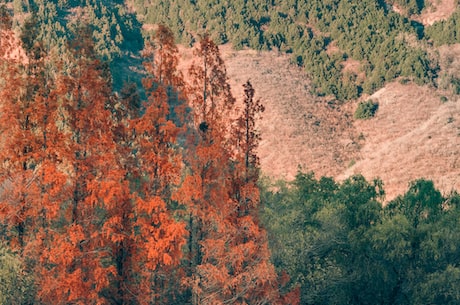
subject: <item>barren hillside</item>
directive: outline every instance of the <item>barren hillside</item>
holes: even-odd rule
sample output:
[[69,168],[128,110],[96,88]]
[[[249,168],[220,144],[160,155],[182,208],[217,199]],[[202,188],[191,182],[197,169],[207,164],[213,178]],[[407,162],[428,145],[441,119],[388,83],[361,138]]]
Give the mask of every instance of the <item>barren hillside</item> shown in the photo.
[[343,178],[352,174],[361,173],[367,178],[380,177],[385,182],[388,200],[405,191],[409,181],[420,178],[426,178],[434,181],[437,187],[443,191],[448,192],[453,189],[460,189],[460,102],[458,98],[442,102],[438,93],[431,88],[412,85],[402,85],[398,83],[391,83],[371,96],[373,100],[379,102],[379,110],[373,119],[355,122],[354,126],[364,139],[365,143],[361,150],[361,155],[358,161],[339,177]]
[[[242,84],[249,78],[256,89],[256,94],[267,107],[259,126],[263,139],[260,145],[259,153],[264,174],[277,178],[292,179],[300,166],[306,171],[314,171],[318,176],[325,175],[342,179],[353,174],[361,173],[368,179],[379,177],[384,180],[388,200],[405,191],[410,181],[419,178],[433,179],[438,188],[445,192],[460,188],[460,99],[451,95],[446,103],[441,101],[441,93],[432,88],[409,84],[391,83],[370,97],[379,102],[379,109],[374,119],[363,121],[354,121],[352,114],[357,102],[342,105],[332,99],[315,97],[310,94],[310,81],[302,70],[289,64],[289,57],[274,52],[234,51],[228,46],[222,46],[221,51],[227,66],[231,84],[237,98],[242,96]],[[190,50],[182,50],[185,60],[183,64],[184,69],[190,62]]]
[[228,68],[228,72],[236,97],[242,97],[242,84],[249,78],[253,84],[257,95],[265,105],[266,109],[259,126],[262,136],[259,153],[264,174],[276,177],[293,178],[300,166],[305,170],[311,170],[320,175],[336,175],[346,167],[350,160],[357,156],[358,150],[357,136],[352,125],[351,116],[353,115],[333,99],[319,98],[310,94],[311,86],[307,75],[299,68],[289,63],[289,56],[279,55],[275,52],[233,51],[227,46],[221,49]]

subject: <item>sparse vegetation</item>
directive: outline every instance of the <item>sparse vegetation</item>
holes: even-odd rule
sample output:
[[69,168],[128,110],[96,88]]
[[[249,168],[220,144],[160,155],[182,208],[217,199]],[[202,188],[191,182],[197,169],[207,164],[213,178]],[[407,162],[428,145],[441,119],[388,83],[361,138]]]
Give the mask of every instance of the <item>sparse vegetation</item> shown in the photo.
[[398,8],[403,9],[407,15],[411,15],[418,14],[425,8],[425,0],[388,0],[387,3],[398,6]]
[[460,95],[460,78],[452,77],[451,82],[451,84],[454,94],[459,95]]
[[25,270],[24,265],[19,256],[12,252],[4,242],[0,242],[0,304],[33,304],[34,288],[32,278]]
[[378,109],[378,103],[371,100],[367,100],[367,101],[359,103],[357,108],[354,114],[355,119],[369,119],[375,116],[375,114]]
[[350,161],[348,165],[349,168],[355,165],[356,163],[355,159],[354,159],[350,160]]

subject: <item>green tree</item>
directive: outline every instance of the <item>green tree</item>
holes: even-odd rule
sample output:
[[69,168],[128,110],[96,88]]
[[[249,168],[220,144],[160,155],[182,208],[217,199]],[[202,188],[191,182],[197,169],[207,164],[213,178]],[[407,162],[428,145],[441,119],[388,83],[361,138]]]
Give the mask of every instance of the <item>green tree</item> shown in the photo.
[[19,257],[9,249],[5,244],[1,243],[0,246],[0,303],[3,304],[19,305],[32,304],[34,301],[34,284],[31,275],[27,273],[23,263]]
[[306,304],[366,304],[371,298],[373,286],[367,285],[370,280],[374,280],[371,270],[373,254],[367,245],[368,241],[366,232],[379,221],[381,206],[379,200],[381,193],[381,186],[378,182],[369,183],[360,176],[353,177],[339,184],[328,178],[315,179],[313,174],[299,173],[292,185],[276,185],[277,192],[263,192],[262,201],[264,203],[263,218],[269,232],[273,260],[277,269],[284,270],[291,276],[291,284],[301,286],[301,303]]

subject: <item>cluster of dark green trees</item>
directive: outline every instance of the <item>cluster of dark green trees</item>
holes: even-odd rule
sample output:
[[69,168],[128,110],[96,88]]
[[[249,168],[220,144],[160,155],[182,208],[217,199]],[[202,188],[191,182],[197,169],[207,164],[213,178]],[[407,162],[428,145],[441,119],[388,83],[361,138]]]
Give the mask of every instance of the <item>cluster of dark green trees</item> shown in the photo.
[[425,1],[426,0],[390,0],[386,2],[391,5],[395,5],[399,8],[405,11],[404,13],[408,15],[419,14],[420,14],[425,7],[426,6]]
[[440,45],[459,43],[460,41],[460,10],[458,10],[450,16],[447,20],[441,21],[434,24],[426,29],[426,36],[433,41],[435,45],[439,46]]
[[[454,26],[458,21],[458,12],[446,22],[437,23],[426,29],[420,23],[410,20],[408,16],[420,13],[425,7],[424,0],[396,1],[365,0],[360,2],[344,0],[318,0],[314,1],[292,0],[220,1],[185,1],[181,0],[165,1],[155,1],[133,0],[134,4],[142,20],[147,23],[162,23],[168,25],[174,32],[180,42],[186,44],[193,44],[197,34],[208,32],[217,43],[231,43],[236,48],[248,47],[259,50],[275,49],[292,54],[293,62],[305,67],[314,82],[316,94],[331,94],[342,100],[357,98],[362,93],[372,93],[387,82],[399,77],[414,81],[419,84],[433,83],[438,69],[437,60],[431,57],[424,46],[427,40],[434,40],[436,44],[453,43],[458,32]],[[343,71],[343,62],[349,58],[361,61],[361,71]],[[405,9],[407,16],[399,15],[391,9],[391,3]],[[408,41],[407,37],[420,41],[419,46]],[[340,49],[336,52],[328,52],[332,44]],[[365,73],[365,78],[360,77],[360,73]]]
[[354,176],[340,183],[325,177],[316,180],[313,174],[299,173],[293,182],[271,185],[262,194],[263,218],[269,232],[273,261],[276,267],[289,273],[292,285],[301,287],[301,304],[459,304],[460,268],[458,264],[460,256],[460,234],[458,227],[460,216],[460,195],[456,192],[443,197],[430,180],[419,180],[412,182],[406,193],[382,206],[384,192],[380,181],[367,182],[362,176]]

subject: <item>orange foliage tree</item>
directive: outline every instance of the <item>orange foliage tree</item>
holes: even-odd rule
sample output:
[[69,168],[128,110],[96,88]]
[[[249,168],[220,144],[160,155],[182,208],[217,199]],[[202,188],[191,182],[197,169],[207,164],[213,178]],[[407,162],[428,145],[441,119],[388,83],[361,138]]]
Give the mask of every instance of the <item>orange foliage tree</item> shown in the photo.
[[206,250],[204,242],[210,238],[222,212],[228,199],[225,177],[225,164],[229,156],[225,148],[225,133],[221,118],[225,110],[230,111],[234,102],[230,89],[226,82],[226,73],[217,46],[206,36],[200,43],[194,54],[203,62],[192,65],[189,71],[191,82],[187,91],[189,102],[192,107],[192,120],[187,131],[187,139],[184,152],[184,158],[187,168],[187,173],[181,186],[174,198],[186,206],[188,211],[188,225],[189,237],[187,243],[186,285],[190,288],[189,292],[192,304],[202,304],[206,294],[202,292],[204,276],[200,270]]
[[260,139],[260,135],[256,128],[256,121],[265,108],[259,100],[254,99],[255,91],[251,84],[248,80],[244,85],[244,95],[242,111],[239,117],[235,120],[231,138],[233,151],[232,164],[232,185],[231,192],[234,206],[233,212],[228,215],[228,228],[227,253],[221,263],[226,266],[230,266],[228,275],[231,282],[231,290],[232,303],[243,304],[299,304],[299,291],[294,290],[283,295],[279,294],[280,285],[284,284],[282,278],[278,278],[273,266],[270,262],[270,255],[266,231],[260,226],[258,214],[260,201],[258,182],[259,178],[259,159],[256,152]]
[[[47,227],[51,219],[55,218],[60,204],[56,201],[63,189],[59,187],[65,179],[65,174],[59,166],[60,157],[55,153],[55,148],[62,135],[54,122],[57,116],[56,86],[54,86],[52,70],[41,57],[37,58],[29,56],[30,60],[10,56],[13,51],[17,53],[22,50],[19,40],[15,38],[10,28],[7,15],[2,10],[2,25],[1,35],[2,55],[0,97],[1,116],[0,125],[2,148],[0,155],[0,183],[1,187],[0,204],[0,217],[8,229],[4,234],[12,247],[22,251],[27,251],[22,255],[30,255],[36,245],[35,238],[38,233],[42,234]],[[35,51],[41,51],[38,44]]]
[[[257,213],[259,202],[257,145],[260,138],[255,128],[255,118],[263,109],[259,101],[254,101],[254,90],[249,82],[245,86],[245,95],[242,114],[236,119],[235,100],[230,91],[224,63],[215,44],[207,36],[202,39],[195,53],[200,62],[193,65],[189,70],[191,82],[187,87],[178,68],[178,51],[170,30],[160,25],[151,41],[147,42],[144,53],[145,77],[142,82],[148,100],[141,103],[135,87],[127,87],[119,97],[112,93],[108,68],[96,59],[89,28],[83,28],[76,34],[79,38],[70,45],[64,61],[44,53],[38,41],[30,51],[27,62],[8,57],[9,51],[20,47],[12,37],[11,24],[5,11],[0,10],[0,45],[8,47],[0,49],[0,134],[0,221],[3,228],[3,237],[29,261],[28,268],[34,272],[37,285],[37,301],[46,304],[140,304],[184,302],[195,304],[295,304],[295,295],[280,297],[275,269],[270,265],[266,234],[259,224]],[[183,206],[188,213],[175,215],[173,206]],[[181,283],[188,288],[185,292],[176,290]],[[176,221],[175,216],[186,219],[187,224]],[[187,99],[191,108],[184,106]]]
[[134,150],[135,164],[137,197],[135,203],[133,224],[138,232],[134,236],[135,249],[131,259],[137,263],[138,267],[133,269],[133,276],[140,277],[137,290],[145,296],[139,299],[141,304],[160,303],[168,303],[168,299],[177,288],[171,287],[171,273],[179,263],[185,241],[186,232],[184,224],[173,219],[170,206],[171,194],[179,183],[182,167],[181,155],[177,146],[177,137],[181,130],[172,120],[173,113],[169,104],[171,97],[179,94],[177,90],[182,84],[182,76],[177,70],[177,49],[174,43],[171,31],[163,26],[159,26],[154,36],[147,43],[143,53],[146,76],[143,80],[143,85],[148,98],[143,106],[142,115],[131,120],[133,139],[131,144]]
[[[70,153],[70,149],[61,146],[66,136],[57,123],[60,116],[59,105],[60,86],[56,79],[53,66],[54,59],[43,53],[39,42],[33,48],[27,55],[29,60],[11,58],[2,61],[2,83],[0,97],[2,116],[0,123],[2,150],[0,154],[0,172],[1,188],[0,217],[7,230],[3,236],[7,238],[12,248],[19,250],[30,272],[37,275],[37,283],[44,279],[41,272],[45,269],[41,255],[48,252],[47,243],[55,236],[53,224],[57,221],[61,206],[69,197],[70,190],[69,177],[62,163]],[[23,50],[18,42],[11,47],[17,50]],[[19,41],[13,38],[8,41]]]
[[[177,131],[173,123],[167,119],[167,101],[163,88],[151,74],[144,82],[149,99],[141,116],[129,120],[116,105],[120,103],[112,97],[106,72],[94,57],[90,41],[83,38],[80,43],[72,47],[76,50],[75,65],[69,70],[73,73],[62,75],[62,124],[70,139],[67,143],[74,153],[66,161],[70,173],[72,190],[70,200],[63,205],[62,216],[64,222],[48,245],[48,251],[44,251],[43,260],[50,267],[41,271],[46,275],[40,285],[40,299],[49,303],[52,297],[65,303],[90,304],[134,303],[149,304],[158,298],[161,290],[155,282],[159,271],[178,262],[185,233],[184,226],[173,219],[166,204],[167,189],[177,178],[180,168],[180,158],[175,158],[173,147]],[[147,63],[145,68],[149,74],[153,72]],[[80,37],[89,37],[86,31]]]
[[108,241],[118,238],[114,233],[108,239],[109,232],[107,223],[111,223],[114,210],[129,196],[129,190],[124,180],[124,175],[116,157],[116,147],[111,134],[111,115],[107,108],[111,94],[110,85],[100,63],[95,59],[89,34],[86,30],[82,30],[80,40],[73,45],[73,58],[69,61],[70,65],[57,75],[55,82],[58,89],[59,110],[60,118],[54,122],[64,134],[55,153],[62,158],[62,165],[68,176],[66,198],[62,198],[60,214],[53,227],[52,235],[45,238],[41,259],[43,267],[40,271],[38,298],[45,303],[66,304],[70,302],[78,304],[104,304],[103,292],[109,285],[111,277],[115,272],[115,268],[110,262],[112,257]]
[[189,174],[185,178],[177,199],[186,204],[190,212],[188,226],[190,234],[188,241],[188,284],[190,288],[191,304],[275,304],[283,302],[278,292],[278,281],[273,265],[269,262],[270,255],[265,231],[260,227],[257,218],[258,196],[257,182],[258,176],[258,162],[255,151],[259,137],[254,128],[255,115],[264,108],[252,99],[254,92],[250,84],[246,84],[246,93],[244,114],[234,125],[235,131],[231,130],[235,102],[228,84],[225,67],[217,47],[208,37],[204,37],[197,49],[196,54],[202,62],[191,66],[190,73],[191,81],[188,93],[194,113],[194,124],[190,130],[185,154]]

